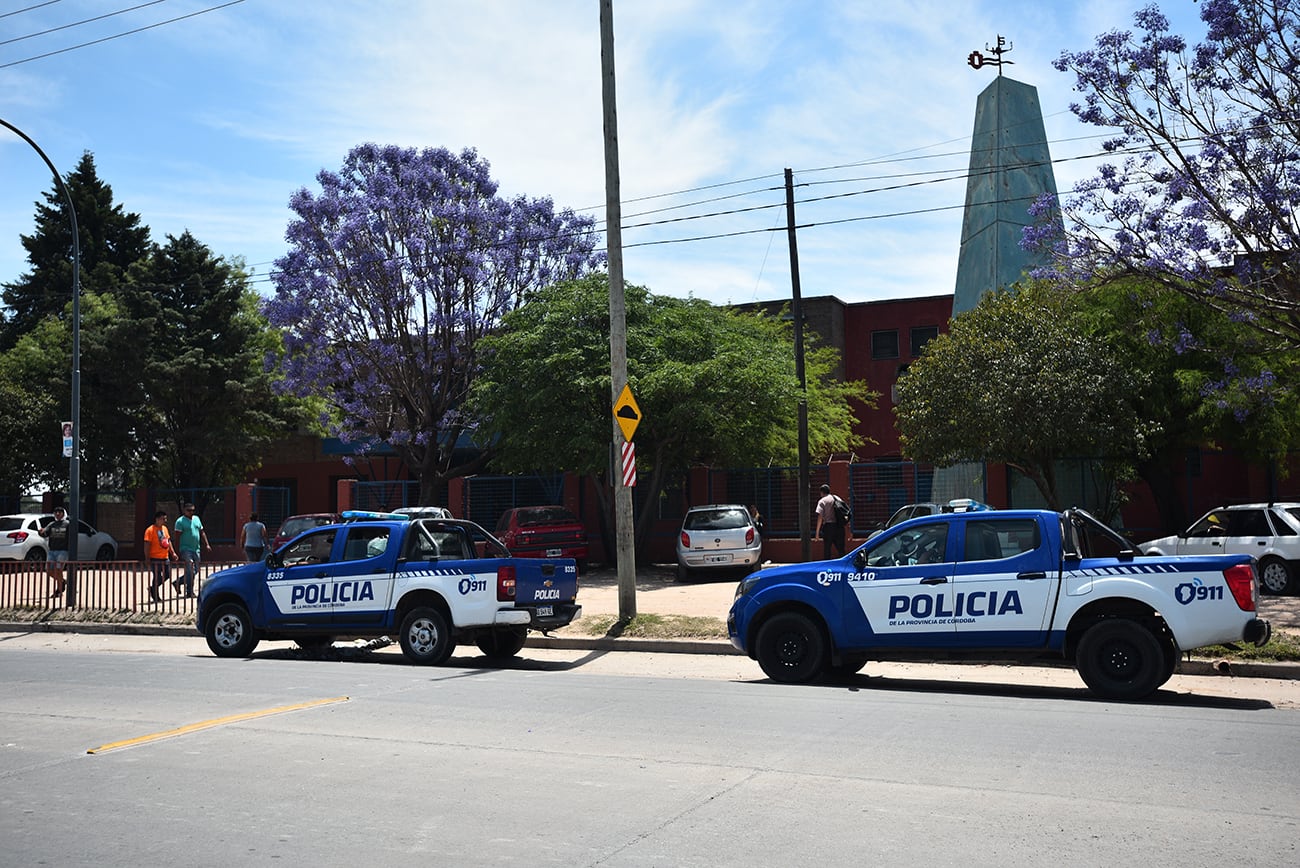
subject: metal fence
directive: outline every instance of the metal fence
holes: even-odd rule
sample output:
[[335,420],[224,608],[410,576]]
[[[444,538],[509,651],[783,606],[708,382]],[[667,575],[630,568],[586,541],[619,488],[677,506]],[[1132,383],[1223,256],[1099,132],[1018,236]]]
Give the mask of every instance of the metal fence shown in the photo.
[[549,475],[527,476],[477,476],[466,479],[465,501],[458,510],[453,506],[453,513],[464,516],[491,530],[495,528],[499,518],[505,510],[516,507],[561,504],[563,497],[564,474],[558,473]]
[[[354,508],[385,512],[400,508],[420,506],[419,499],[419,482],[415,480],[400,480],[396,481],[357,481],[355,488]],[[445,482],[438,490],[433,505],[451,508],[447,502],[448,492]]]
[[[172,613],[193,611],[195,599],[178,596],[170,583],[159,589],[163,601],[154,603],[149,596],[149,586],[154,574],[148,565],[137,561],[111,561],[107,562],[78,562],[65,564],[65,575],[76,582],[75,610],[100,610],[114,612],[147,612]],[[0,609],[66,609],[66,594],[52,597],[54,582],[47,573],[47,564],[42,561],[0,561]],[[196,572],[195,592],[210,575],[238,563],[210,563],[200,565]],[[171,580],[183,579],[183,568],[172,565]]]

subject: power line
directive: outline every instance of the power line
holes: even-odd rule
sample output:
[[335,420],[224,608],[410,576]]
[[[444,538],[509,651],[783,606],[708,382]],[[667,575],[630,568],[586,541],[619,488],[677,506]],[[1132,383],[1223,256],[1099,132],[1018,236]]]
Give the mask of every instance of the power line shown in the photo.
[[67,24],[3,41],[0,41],[0,46],[8,45],[14,43],[83,25],[138,10],[150,6],[157,5],[168,0],[151,0],[149,2]]
[[204,14],[222,9],[245,2],[245,0],[230,0],[224,3],[152,24],[119,33],[98,39],[10,62],[0,65],[0,69],[4,69],[33,61],[50,57],[125,37]]
[[47,1],[20,9],[5,13],[0,13],[0,18],[6,18],[54,4],[62,1],[60,0],[45,0]]

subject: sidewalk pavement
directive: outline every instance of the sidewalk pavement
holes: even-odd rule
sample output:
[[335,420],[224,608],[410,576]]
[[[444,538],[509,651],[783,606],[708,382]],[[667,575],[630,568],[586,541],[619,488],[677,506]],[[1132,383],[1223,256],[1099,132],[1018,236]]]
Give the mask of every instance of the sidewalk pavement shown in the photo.
[[[724,623],[737,587],[735,580],[677,582],[672,566],[652,565],[637,569],[636,613],[715,618]],[[725,639],[647,639],[618,636],[585,636],[564,629],[549,636],[530,634],[527,647],[556,649],[736,655],[740,653]],[[36,622],[0,622],[0,632],[63,632],[97,634],[120,634],[194,637],[196,633],[193,625],[66,622],[48,620]],[[1178,671],[1183,674],[1300,679],[1300,663],[1273,663],[1206,659],[1182,662]],[[583,608],[583,619],[605,616],[616,616],[620,613],[618,578],[614,568],[595,569],[582,576],[578,600]],[[1284,597],[1262,596],[1259,615],[1271,621],[1274,630],[1300,631],[1300,596]]]

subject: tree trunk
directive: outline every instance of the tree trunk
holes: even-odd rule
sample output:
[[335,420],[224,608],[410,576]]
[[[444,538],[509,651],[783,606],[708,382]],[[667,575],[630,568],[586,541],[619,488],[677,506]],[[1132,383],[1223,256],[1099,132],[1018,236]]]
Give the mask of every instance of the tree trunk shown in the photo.
[[1174,470],[1169,464],[1158,457],[1153,457],[1137,465],[1138,476],[1145,482],[1152,496],[1158,512],[1160,525],[1158,535],[1179,533],[1188,526],[1189,520],[1184,499],[1178,490]]

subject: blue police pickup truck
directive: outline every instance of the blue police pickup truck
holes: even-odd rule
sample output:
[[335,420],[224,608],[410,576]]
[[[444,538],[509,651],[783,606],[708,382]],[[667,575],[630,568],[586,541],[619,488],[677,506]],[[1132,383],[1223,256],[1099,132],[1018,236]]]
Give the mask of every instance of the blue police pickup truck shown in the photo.
[[1151,693],[1173,676],[1183,650],[1243,641],[1263,646],[1271,635],[1270,623],[1257,617],[1258,577],[1254,561],[1248,556],[1143,557],[1128,541],[1082,509],[1064,511],[1012,510],[932,515],[901,522],[841,559],[776,567],[757,572],[741,582],[727,620],[730,640],[776,682],[806,682],[825,674],[855,674],[870,660],[1016,660],[1051,657],[1073,661],[1084,682],[1095,694],[1112,699],[1138,699]]
[[565,626],[580,615],[576,562],[571,559],[514,558],[500,541],[472,521],[409,517],[401,514],[354,512],[344,514],[344,523],[314,528],[294,538],[264,560],[217,572],[200,589],[196,625],[218,657],[247,657],[261,639],[288,639],[305,648],[324,648],[340,637],[397,636],[403,653],[412,663],[437,665],[447,661],[457,644],[473,642],[488,656],[510,658],[522,649],[529,629],[545,632]]

